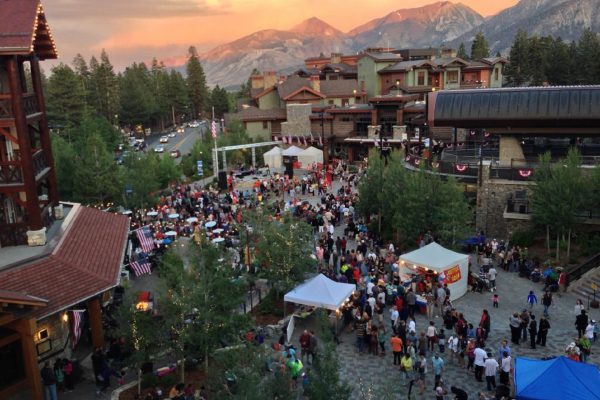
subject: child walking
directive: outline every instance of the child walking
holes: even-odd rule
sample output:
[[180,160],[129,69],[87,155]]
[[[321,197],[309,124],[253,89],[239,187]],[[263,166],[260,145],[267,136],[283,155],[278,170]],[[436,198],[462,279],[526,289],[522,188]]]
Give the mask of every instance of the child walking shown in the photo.
[[531,310],[533,308],[534,304],[538,302],[537,299],[537,298],[533,290],[531,290],[527,298],[527,301],[529,305],[529,309]]
[[499,298],[498,294],[494,294],[492,298],[493,306],[493,308],[498,308],[499,306],[499,302],[498,304]]

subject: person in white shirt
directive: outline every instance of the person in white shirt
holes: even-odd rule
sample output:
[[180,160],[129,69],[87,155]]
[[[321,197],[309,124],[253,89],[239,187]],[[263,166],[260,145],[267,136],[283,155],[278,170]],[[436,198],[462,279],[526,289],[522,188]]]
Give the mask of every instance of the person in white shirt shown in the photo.
[[408,331],[411,332],[416,332],[416,324],[413,317],[409,317],[408,327]]
[[474,354],[475,376],[476,380],[480,382],[483,382],[482,376],[483,374],[485,363],[485,359],[487,355],[485,351],[485,350],[480,347],[478,347],[474,350]]
[[498,362],[493,358],[491,353],[487,353],[487,358],[484,363],[486,381],[487,385],[487,391],[491,391],[496,388],[495,376],[499,366]]
[[394,331],[395,334],[397,330],[397,321],[399,317],[399,313],[397,307],[395,306],[391,308],[390,313],[390,318],[393,331]]
[[450,360],[448,361],[452,362],[454,357],[457,353],[457,351],[455,351],[455,347],[458,348],[458,338],[453,335],[451,335],[448,339],[447,344]]
[[433,321],[430,321],[429,325],[427,328],[426,334],[428,343],[428,347],[430,351],[434,351],[434,348],[437,337],[437,330],[435,326]]
[[596,320],[590,320],[585,330],[585,337],[586,337],[591,341],[589,342],[593,342],[594,336],[594,332]]
[[510,384],[510,380],[509,376],[511,367],[511,362],[512,360],[510,355],[505,351],[502,356],[501,364],[500,377],[500,383],[504,385],[509,386]]
[[494,266],[491,266],[491,267],[488,272],[488,278],[490,282],[490,287],[492,291],[496,290],[496,281],[497,271]]

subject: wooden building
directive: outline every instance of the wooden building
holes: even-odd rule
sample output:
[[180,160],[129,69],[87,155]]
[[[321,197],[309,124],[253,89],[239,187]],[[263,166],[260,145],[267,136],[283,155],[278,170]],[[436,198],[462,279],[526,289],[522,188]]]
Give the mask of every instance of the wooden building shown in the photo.
[[56,48],[40,0],[0,0],[0,371],[0,399],[23,399],[42,400],[44,396],[40,373],[40,363],[70,356],[80,332],[72,317],[76,311],[88,327],[93,347],[103,346],[102,307],[110,301],[111,290],[119,284],[129,229],[129,220],[126,216],[113,214],[71,203],[59,203],[51,146],[41,81],[40,61],[57,58]]
[[0,3],[0,246],[25,244],[27,240],[27,231],[37,231],[47,227],[52,221],[54,209],[58,204],[58,195],[42,88],[39,61],[57,58],[56,48],[45,17],[41,2],[34,0],[5,0]]

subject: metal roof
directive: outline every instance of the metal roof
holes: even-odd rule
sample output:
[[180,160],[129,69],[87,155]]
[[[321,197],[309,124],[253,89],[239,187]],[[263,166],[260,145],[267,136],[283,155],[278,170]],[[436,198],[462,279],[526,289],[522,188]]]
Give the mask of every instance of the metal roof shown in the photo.
[[538,87],[441,91],[429,94],[429,120],[436,126],[446,126],[472,128],[587,128],[600,127],[600,86],[560,86],[558,87]]

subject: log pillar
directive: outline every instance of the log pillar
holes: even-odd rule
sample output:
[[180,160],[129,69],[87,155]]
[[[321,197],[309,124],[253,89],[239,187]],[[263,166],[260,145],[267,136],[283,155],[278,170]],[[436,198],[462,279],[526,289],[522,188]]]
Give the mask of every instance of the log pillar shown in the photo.
[[26,196],[27,222],[30,230],[40,230],[43,226],[42,217],[39,206],[33,161],[30,137],[23,102],[22,84],[20,79],[21,75],[19,71],[19,67],[17,57],[13,56],[8,59],[6,64],[12,101],[13,114],[17,131],[21,164]]
[[40,369],[38,365],[37,353],[35,341],[35,337],[37,329],[37,324],[35,319],[21,319],[11,324],[10,329],[12,329],[19,333],[21,338],[22,352],[26,377],[28,382],[28,386],[31,390],[32,400],[44,400],[44,391],[41,378]]
[[104,347],[104,333],[102,321],[102,313],[100,301],[99,297],[89,300],[87,303],[88,312],[90,325],[92,341],[93,348]]
[[39,110],[41,112],[41,116],[39,124],[40,132],[40,139],[46,162],[46,164],[50,169],[48,177],[48,192],[50,203],[54,206],[58,206],[59,200],[56,175],[55,174],[54,163],[52,151],[52,147],[50,138],[44,98],[41,80],[41,72],[38,58],[34,56],[31,61],[31,70],[33,87],[36,97]]

